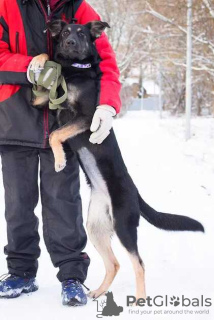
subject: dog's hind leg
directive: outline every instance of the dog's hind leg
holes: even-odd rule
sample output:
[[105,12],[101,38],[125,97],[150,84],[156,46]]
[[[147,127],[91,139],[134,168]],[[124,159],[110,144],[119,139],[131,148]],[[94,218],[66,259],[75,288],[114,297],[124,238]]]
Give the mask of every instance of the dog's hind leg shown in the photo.
[[101,256],[105,265],[106,270],[106,274],[104,279],[102,283],[98,289],[93,291],[89,295],[92,297],[97,297],[102,294],[108,291],[109,287],[114,279],[119,269],[119,264],[112,250],[111,245],[111,237],[114,231],[113,225],[112,204],[109,192],[105,181],[101,173],[97,164],[96,160],[91,152],[87,148],[83,147],[78,152],[82,165],[83,170],[89,179],[91,187],[91,197],[88,214],[87,227],[88,233],[91,241]]
[[129,225],[127,220],[127,222],[127,228],[121,227],[120,223],[115,225],[115,230],[120,241],[123,246],[127,252],[129,256],[133,266],[135,274],[136,282],[136,299],[142,298],[146,299],[145,280],[145,271],[143,262],[139,254],[137,244],[137,226],[131,225],[129,220]]
[[129,255],[135,272],[136,282],[136,300],[138,300],[140,298],[146,299],[145,279],[145,270],[143,262],[138,252],[133,253],[129,252]]
[[106,272],[105,277],[102,283],[98,289],[90,292],[89,296],[93,298],[97,297],[104,293],[108,290],[116,275],[119,268],[119,264],[112,250],[111,245],[111,237],[113,234],[113,229],[112,218],[110,213],[109,198],[102,192],[97,192],[92,190],[91,199],[87,223],[87,228],[90,240],[101,256],[103,260],[105,266]]

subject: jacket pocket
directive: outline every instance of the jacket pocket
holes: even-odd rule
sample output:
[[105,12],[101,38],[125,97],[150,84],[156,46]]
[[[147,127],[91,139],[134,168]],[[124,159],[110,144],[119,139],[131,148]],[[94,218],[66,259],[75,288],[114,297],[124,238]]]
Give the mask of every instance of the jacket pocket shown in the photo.
[[16,35],[15,41],[16,45],[16,53],[20,53],[19,39],[19,33],[17,30]]

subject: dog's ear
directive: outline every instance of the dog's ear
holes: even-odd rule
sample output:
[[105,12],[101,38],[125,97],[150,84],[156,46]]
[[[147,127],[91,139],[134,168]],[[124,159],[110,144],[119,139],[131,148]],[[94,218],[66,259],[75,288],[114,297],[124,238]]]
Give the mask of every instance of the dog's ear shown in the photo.
[[102,33],[107,27],[110,28],[109,24],[107,22],[97,21],[94,21],[87,23],[85,26],[89,28],[92,38],[94,38],[95,39],[100,37]]
[[65,21],[58,19],[59,20],[55,20],[51,22],[47,23],[47,28],[50,32],[52,37],[57,37],[60,33],[64,27],[64,26],[68,24]]

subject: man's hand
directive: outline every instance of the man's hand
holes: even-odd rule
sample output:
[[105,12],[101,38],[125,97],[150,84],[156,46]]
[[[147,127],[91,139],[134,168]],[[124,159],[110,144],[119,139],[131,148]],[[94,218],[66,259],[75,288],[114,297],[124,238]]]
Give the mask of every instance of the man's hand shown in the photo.
[[89,141],[94,144],[101,144],[106,138],[110,133],[110,129],[112,128],[113,116],[115,116],[116,112],[114,108],[108,105],[101,105],[97,107],[93,117],[92,122],[90,129],[93,132],[90,137]]
[[[27,71],[27,78],[30,83],[32,83],[36,84],[42,71],[44,68],[46,61],[50,60],[49,59],[49,56],[46,54],[41,54],[39,55],[34,57],[29,64]],[[53,68],[50,68],[46,73],[44,79],[44,81],[48,79],[48,78],[51,74],[53,70]],[[29,74],[30,70],[33,71],[34,75],[34,81],[31,80]],[[54,81],[52,81],[51,85],[46,89],[51,89],[52,84],[53,86]]]

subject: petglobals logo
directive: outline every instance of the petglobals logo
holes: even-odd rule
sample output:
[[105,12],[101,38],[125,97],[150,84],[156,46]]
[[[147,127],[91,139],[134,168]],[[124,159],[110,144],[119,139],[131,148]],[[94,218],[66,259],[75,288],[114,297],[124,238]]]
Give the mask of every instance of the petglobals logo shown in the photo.
[[150,307],[172,307],[172,306],[176,307],[180,306],[181,307],[211,307],[212,305],[212,299],[210,298],[205,298],[202,294],[200,297],[192,298],[187,297],[184,295],[180,296],[182,297],[176,296],[168,296],[166,295],[164,296],[159,295],[154,297],[153,298],[149,296],[145,299],[141,298],[137,300],[135,296],[127,296],[127,305],[128,307],[133,305],[134,303],[136,306],[143,307],[145,306]]

